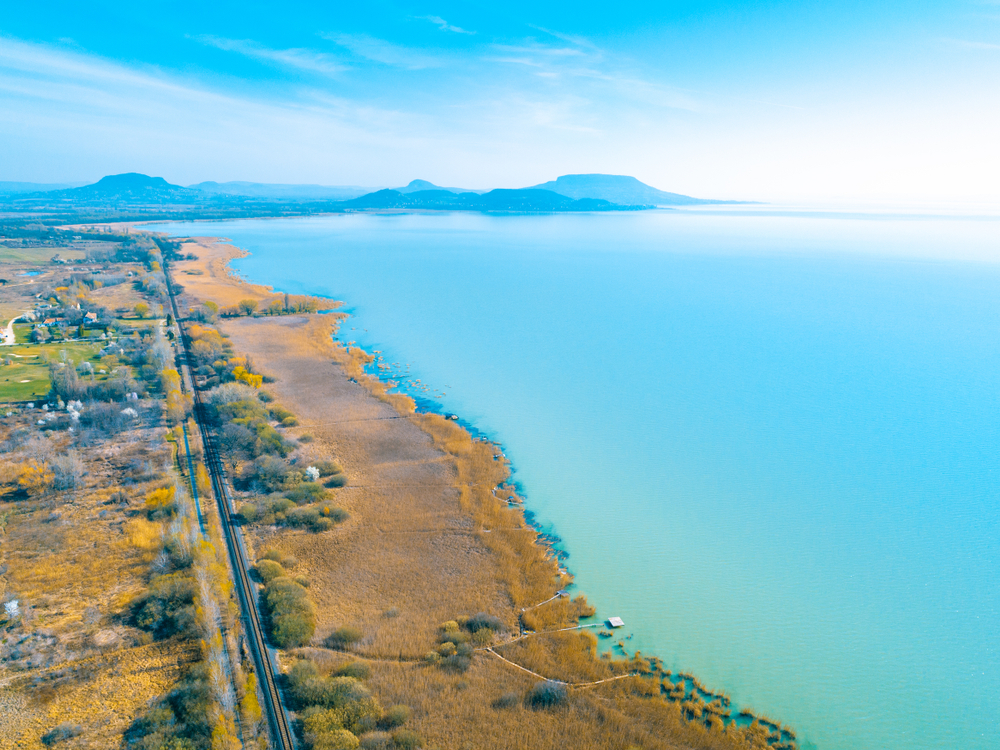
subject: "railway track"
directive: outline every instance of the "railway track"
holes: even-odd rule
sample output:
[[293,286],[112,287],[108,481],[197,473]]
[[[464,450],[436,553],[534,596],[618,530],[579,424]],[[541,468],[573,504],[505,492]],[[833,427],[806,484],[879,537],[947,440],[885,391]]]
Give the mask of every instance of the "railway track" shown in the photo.
[[271,746],[277,750],[295,750],[294,737],[278,690],[274,665],[270,658],[258,609],[255,583],[250,580],[248,558],[241,534],[232,521],[233,505],[224,467],[208,417],[202,394],[195,381],[193,363],[178,308],[168,265],[163,263],[173,316],[181,333],[180,342],[191,381],[194,400],[194,416],[201,432],[206,466],[209,472],[228,552],[245,629],[263,698],[271,736]]

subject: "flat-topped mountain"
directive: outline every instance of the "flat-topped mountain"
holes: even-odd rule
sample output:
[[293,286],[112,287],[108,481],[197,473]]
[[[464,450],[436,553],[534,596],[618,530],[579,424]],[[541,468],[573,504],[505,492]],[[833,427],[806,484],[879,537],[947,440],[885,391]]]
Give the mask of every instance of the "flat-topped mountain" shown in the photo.
[[592,198],[606,200],[616,204],[667,206],[712,204],[724,201],[699,199],[684,195],[661,191],[646,184],[631,176],[598,174],[576,174],[559,176],[556,180],[533,186],[531,189],[549,190],[574,199]]

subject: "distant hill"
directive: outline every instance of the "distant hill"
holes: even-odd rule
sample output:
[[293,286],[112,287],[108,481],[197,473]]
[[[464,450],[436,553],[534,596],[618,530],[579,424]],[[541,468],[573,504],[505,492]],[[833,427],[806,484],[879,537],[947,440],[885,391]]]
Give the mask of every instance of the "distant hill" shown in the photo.
[[54,198],[73,201],[157,204],[196,202],[205,198],[205,193],[172,184],[160,177],[151,177],[137,172],[106,176],[94,184],[54,192],[49,194]]
[[575,200],[548,190],[526,189],[497,189],[481,194],[470,192],[456,193],[445,189],[423,190],[405,194],[397,190],[385,189],[340,204],[345,208],[358,209],[414,209],[437,210],[512,211],[590,211],[631,210],[643,207],[618,205],[599,199],[585,199]]
[[191,189],[198,190],[211,195],[230,196],[239,196],[285,200],[348,200],[371,192],[375,188],[352,186],[327,186],[311,184],[276,184],[233,181],[221,183],[210,181],[187,186]]
[[537,185],[529,189],[549,190],[574,199],[590,198],[607,200],[613,203],[664,206],[697,205],[722,203],[727,201],[705,200],[659,190],[648,185],[631,176],[596,174],[562,175],[555,180]]
[[44,192],[78,187],[85,183],[61,183],[53,184],[41,183],[0,181],[0,194],[10,195],[28,193]]
[[428,181],[420,179],[415,179],[406,186],[399,188],[395,188],[396,191],[405,194],[417,192],[440,190],[452,193],[474,193],[481,194],[487,191],[450,187],[440,187]]

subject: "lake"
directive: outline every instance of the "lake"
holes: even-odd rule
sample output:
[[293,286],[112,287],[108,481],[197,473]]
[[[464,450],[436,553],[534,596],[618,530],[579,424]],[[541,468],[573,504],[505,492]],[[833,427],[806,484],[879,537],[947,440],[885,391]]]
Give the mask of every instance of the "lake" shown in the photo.
[[253,254],[233,264],[246,278],[287,291],[340,298],[351,314],[340,337],[380,351],[408,391],[457,415],[503,445],[538,524],[561,539],[567,565],[601,617],[622,616],[629,649],[661,656],[668,667],[692,672],[710,688],[796,728],[802,747],[824,750],[985,750],[1000,747],[1000,563],[997,546],[1000,529],[1000,223],[993,219],[746,209],[498,216],[466,213],[367,215],[160,225],[160,231],[225,237]]

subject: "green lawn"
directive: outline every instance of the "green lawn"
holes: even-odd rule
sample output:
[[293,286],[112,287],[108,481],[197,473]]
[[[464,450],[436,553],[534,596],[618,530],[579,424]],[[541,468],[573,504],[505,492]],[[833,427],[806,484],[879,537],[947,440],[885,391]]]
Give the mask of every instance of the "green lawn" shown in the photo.
[[86,251],[55,246],[27,247],[12,247],[0,242],[0,262],[23,263],[33,263],[51,265],[51,260],[53,256],[58,254],[61,258],[69,260],[80,260],[86,258]]
[[[13,402],[30,400],[43,397],[49,392],[51,385],[49,374],[48,361],[62,361],[62,352],[78,366],[84,361],[90,361],[98,372],[101,368],[98,353],[101,345],[81,342],[57,343],[34,345],[17,345],[9,347],[0,347],[0,402]],[[107,374],[97,374],[97,380],[107,379]],[[5,364],[9,358],[11,365]]]

